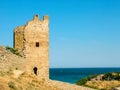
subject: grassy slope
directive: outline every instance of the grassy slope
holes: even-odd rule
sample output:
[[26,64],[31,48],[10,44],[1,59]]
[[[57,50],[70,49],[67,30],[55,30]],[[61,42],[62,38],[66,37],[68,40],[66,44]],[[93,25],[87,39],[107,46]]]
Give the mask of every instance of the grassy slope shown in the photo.
[[0,47],[0,72],[1,70],[0,75],[0,90],[60,90],[54,86],[53,87],[50,83],[49,85],[49,81],[44,81],[46,80],[39,79],[34,75],[30,75],[26,73],[23,73],[23,74],[18,77],[20,78],[15,79],[17,78],[14,78],[13,70],[17,69],[18,70],[24,70],[24,60],[23,58],[12,53],[5,48],[1,46]]
[[0,90],[61,90],[59,88],[55,87],[50,84],[49,83],[48,85],[49,81],[45,81],[44,79],[39,79],[34,75],[32,75],[24,73],[23,74],[18,77],[20,78],[15,79],[13,74],[9,72],[5,73],[1,72],[0,75]]

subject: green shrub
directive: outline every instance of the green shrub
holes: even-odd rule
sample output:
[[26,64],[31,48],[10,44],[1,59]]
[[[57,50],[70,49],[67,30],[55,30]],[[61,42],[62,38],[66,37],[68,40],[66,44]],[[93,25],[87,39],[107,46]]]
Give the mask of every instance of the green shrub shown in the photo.
[[113,79],[114,78],[112,74],[113,73],[106,73],[103,77],[104,80],[108,80],[108,81]]
[[10,51],[10,52],[19,56],[21,56],[17,49],[7,46],[6,45],[6,50]]
[[103,79],[104,80],[110,81],[111,80],[120,80],[120,73],[118,72],[114,73],[115,74],[111,73],[108,73],[104,74]]
[[12,90],[16,90],[16,86],[15,86],[14,82],[10,81],[8,84],[8,85]]
[[88,78],[83,78],[75,83],[78,85],[85,85],[88,80]]
[[117,74],[113,76],[115,77],[113,77],[115,81],[116,80],[120,80],[120,76],[119,73],[115,73]]
[[85,85],[87,81],[89,81],[94,78],[97,77],[97,74],[93,75],[89,75],[88,77],[80,79],[80,80],[75,83],[78,85]]
[[95,74],[94,75],[90,75],[86,78],[90,81],[92,79],[97,77],[99,75]]

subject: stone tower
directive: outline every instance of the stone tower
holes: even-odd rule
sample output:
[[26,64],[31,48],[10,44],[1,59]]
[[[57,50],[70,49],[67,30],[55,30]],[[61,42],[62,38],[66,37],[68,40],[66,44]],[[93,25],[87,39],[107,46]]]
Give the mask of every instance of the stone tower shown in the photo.
[[48,16],[44,16],[43,19],[44,20],[40,20],[38,15],[35,15],[33,19],[34,20],[29,21],[25,26],[21,26],[17,27],[14,31],[14,48],[18,49],[18,50],[20,53],[25,59],[25,61],[26,71],[30,73],[34,73],[36,75],[40,78],[49,79],[49,30],[48,26],[49,22],[49,18]]

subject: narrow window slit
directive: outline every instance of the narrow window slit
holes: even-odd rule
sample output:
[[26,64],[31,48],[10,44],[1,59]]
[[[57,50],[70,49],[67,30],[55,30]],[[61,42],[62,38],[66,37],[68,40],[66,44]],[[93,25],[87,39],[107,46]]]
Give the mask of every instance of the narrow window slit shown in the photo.
[[36,47],[39,47],[39,42],[36,42]]

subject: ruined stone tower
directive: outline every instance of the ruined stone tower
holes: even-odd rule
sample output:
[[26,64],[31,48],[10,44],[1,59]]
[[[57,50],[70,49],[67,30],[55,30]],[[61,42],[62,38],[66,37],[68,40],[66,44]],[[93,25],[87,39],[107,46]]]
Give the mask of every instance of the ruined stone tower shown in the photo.
[[18,49],[20,53],[25,59],[25,61],[26,71],[30,73],[34,73],[36,75],[40,78],[48,79],[49,77],[49,59],[48,61],[49,57],[49,27],[48,29],[49,20],[48,16],[44,16],[43,19],[44,20],[40,20],[38,15],[35,15],[33,19],[34,20],[29,21],[25,26],[21,26],[17,27],[14,31],[14,48]]

